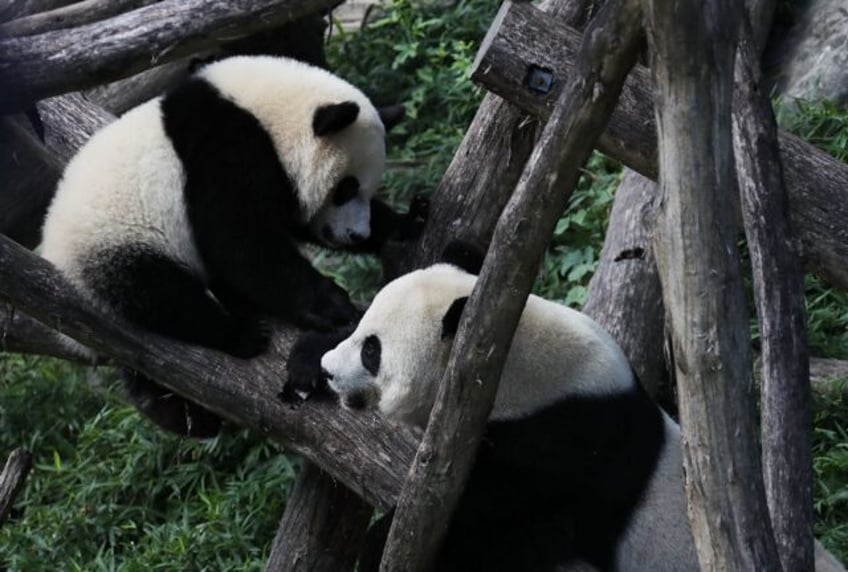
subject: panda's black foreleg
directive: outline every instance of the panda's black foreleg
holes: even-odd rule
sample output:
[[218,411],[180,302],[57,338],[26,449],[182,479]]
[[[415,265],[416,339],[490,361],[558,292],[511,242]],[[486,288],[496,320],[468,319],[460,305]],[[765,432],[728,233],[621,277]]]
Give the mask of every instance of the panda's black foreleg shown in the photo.
[[259,319],[240,313],[231,313],[210,295],[204,283],[186,267],[144,245],[130,245],[97,256],[87,268],[88,283],[98,297],[128,319],[151,331],[187,342],[221,350],[240,358],[248,358],[260,354],[267,346],[270,331]]
[[297,250],[290,242],[258,245],[245,245],[241,248],[220,249],[207,252],[207,265],[216,285],[227,293],[227,297],[237,298],[247,302],[258,311],[281,318],[305,328],[327,331],[352,323],[359,318],[360,313],[351,302],[345,290],[317,271]]

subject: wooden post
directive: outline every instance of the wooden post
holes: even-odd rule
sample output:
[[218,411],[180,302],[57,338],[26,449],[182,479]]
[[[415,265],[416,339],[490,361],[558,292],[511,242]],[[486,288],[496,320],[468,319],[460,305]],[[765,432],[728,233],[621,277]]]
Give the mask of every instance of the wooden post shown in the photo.
[[661,199],[654,243],[671,336],[684,441],[684,462],[690,521],[701,567],[705,570],[781,570],[767,509],[754,423],[755,413],[747,314],[736,240],[732,190],[734,177],[730,117],[732,92],[735,16],[730,0],[680,0],[671,4],[662,0],[644,0],[655,87],[661,181]]
[[793,230],[790,223],[787,195],[777,141],[777,127],[769,98],[761,92],[761,78],[758,53],[753,46],[747,21],[743,20],[742,32],[736,57],[735,70],[737,88],[733,102],[733,140],[744,224],[751,260],[753,283],[762,344],[761,431],[765,488],[777,545],[784,571],[811,570],[813,566],[813,483],[811,429],[812,416],[805,320],[805,305],[802,271]]
[[294,488],[287,502],[286,509],[275,539],[265,572],[342,572],[354,570],[361,543],[373,509],[359,497],[312,463],[304,462],[298,474]]

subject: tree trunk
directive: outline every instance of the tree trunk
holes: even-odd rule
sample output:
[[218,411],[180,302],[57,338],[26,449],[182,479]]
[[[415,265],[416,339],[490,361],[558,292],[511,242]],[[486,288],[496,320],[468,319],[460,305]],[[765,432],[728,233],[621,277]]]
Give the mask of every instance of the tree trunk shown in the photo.
[[342,572],[354,570],[361,543],[373,509],[359,497],[312,463],[305,462],[300,470],[293,490],[287,502],[285,513],[277,533],[265,572]]
[[748,26],[743,25],[735,63],[736,95],[733,100],[733,139],[744,223],[751,260],[753,284],[762,342],[761,425],[765,487],[775,538],[784,571],[813,569],[813,480],[811,442],[811,403],[805,321],[805,306],[802,271],[789,218],[787,197],[777,142],[777,128],[769,98],[760,92],[761,77],[757,52],[752,45]]
[[661,200],[654,244],[670,330],[684,440],[684,462],[690,521],[701,567],[705,570],[781,570],[769,519],[754,425],[755,414],[747,315],[732,212],[734,179],[730,116],[732,89],[735,21],[729,0],[681,0],[672,4],[661,0],[645,0],[645,4],[655,86],[661,179]]
[[94,22],[159,1],[160,0],[84,0],[67,6],[22,17],[0,25],[0,37],[18,37],[34,35],[49,31],[74,27]]

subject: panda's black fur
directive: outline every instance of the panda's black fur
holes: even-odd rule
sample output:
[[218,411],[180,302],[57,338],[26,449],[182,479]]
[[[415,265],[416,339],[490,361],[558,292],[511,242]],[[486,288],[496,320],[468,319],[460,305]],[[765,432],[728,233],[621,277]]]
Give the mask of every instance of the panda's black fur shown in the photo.
[[[354,321],[359,314],[343,290],[321,274],[299,253],[298,242],[320,242],[355,252],[376,252],[390,237],[408,238],[421,230],[427,203],[419,199],[407,215],[400,215],[376,198],[371,197],[370,236],[339,239],[326,224],[320,233],[306,225],[297,188],[266,125],[202,75],[190,78],[160,99],[134,109],[106,130],[127,129],[119,124],[129,116],[148,113],[151,121],[159,121],[180,165],[183,181],[181,199],[165,198],[185,208],[185,219],[201,267],[191,267],[180,257],[187,248],[176,245],[177,257],[159,244],[153,230],[117,230],[101,241],[96,235],[98,228],[88,229],[75,252],[61,244],[72,238],[67,221],[81,201],[92,202],[72,169],[96,171],[97,153],[83,148],[77,165],[70,164],[64,194],[61,185],[45,225],[45,255],[95,301],[155,332],[224,351],[246,359],[264,351],[270,333],[261,316],[275,316],[305,327],[329,329]],[[128,387],[132,398],[155,422],[170,430],[202,437],[217,433],[218,418],[136,374],[131,374]],[[335,101],[355,88],[332,84],[333,91],[322,104],[320,91],[299,97],[315,99],[314,115],[303,118],[303,129],[311,129],[317,139],[343,137],[370,104],[356,91],[356,101]],[[242,57],[212,65],[230,65],[233,70],[260,62],[264,69],[281,62],[296,83],[298,73],[330,74],[279,58]],[[359,181],[349,177],[339,180],[337,189],[326,189],[326,204],[341,207],[359,193]],[[130,147],[130,154],[121,158],[119,147],[105,150],[107,163],[156,161],[148,156],[134,156],[138,147]],[[132,172],[138,186],[152,167],[148,165]],[[394,122],[400,115],[395,107],[379,118],[385,123]],[[151,146],[159,153],[166,143]],[[149,106],[158,105],[158,116]],[[133,138],[127,132],[120,141]],[[97,210],[98,204],[84,205]]]

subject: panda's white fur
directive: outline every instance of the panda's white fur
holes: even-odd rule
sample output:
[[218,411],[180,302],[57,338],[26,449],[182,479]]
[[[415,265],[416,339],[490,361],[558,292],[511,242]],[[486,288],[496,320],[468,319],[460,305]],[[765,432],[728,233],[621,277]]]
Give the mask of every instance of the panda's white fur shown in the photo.
[[[469,296],[477,278],[451,265],[440,264],[402,276],[381,289],[352,335],[322,357],[321,366],[326,372],[330,387],[337,392],[343,405],[353,396],[395,421],[424,428],[449,356],[451,339],[442,339],[442,320],[454,299]],[[503,372],[491,419],[495,421],[529,419],[550,404],[576,397],[610,398],[633,391],[637,382],[625,356],[606,331],[584,314],[531,295],[516,331]],[[666,414],[661,414],[664,439],[652,472],[623,532],[617,538],[614,569],[624,571],[685,571],[697,569],[695,554],[686,514],[679,428]],[[381,353],[376,376],[363,367],[361,353],[363,343],[370,335],[379,338]],[[585,569],[585,563],[560,563],[561,570]],[[538,483],[542,486],[556,486],[552,483]]]
[[[370,232],[369,203],[377,188],[385,166],[384,127],[376,109],[360,90],[327,71],[289,59],[266,56],[241,56],[213,63],[197,72],[225,96],[257,117],[271,136],[287,173],[295,179],[303,222],[310,221],[316,230],[328,223],[346,230],[334,233],[342,243],[350,230],[366,238]],[[161,96],[135,108],[93,136],[67,166],[48,213],[43,230],[42,255],[83,288],[78,261],[93,250],[137,240],[151,244],[200,274],[204,271],[191,236],[182,191],[185,181],[183,166],[162,124]],[[361,107],[355,123],[330,140],[313,135],[311,123],[314,110],[319,103],[330,103],[353,100]],[[326,208],[335,183],[345,174],[355,174],[360,181],[361,195],[339,208]]]

